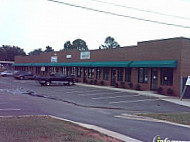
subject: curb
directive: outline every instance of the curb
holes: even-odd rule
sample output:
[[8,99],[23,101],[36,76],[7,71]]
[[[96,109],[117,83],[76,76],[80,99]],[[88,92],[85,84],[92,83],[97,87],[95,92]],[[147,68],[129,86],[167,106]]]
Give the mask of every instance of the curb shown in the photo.
[[132,115],[127,114],[123,113],[124,114],[114,116],[118,118],[129,119],[134,120],[147,121],[155,123],[163,123],[172,125],[181,127],[190,128],[190,125],[187,125],[173,122],[165,120],[157,119],[149,117],[144,116]]
[[50,115],[47,115],[55,119],[62,120],[76,124],[85,128],[94,130],[106,135],[110,136],[111,137],[116,138],[123,141],[128,142],[143,142],[141,141],[136,139],[120,134],[119,133],[108,130],[101,127],[100,127],[93,125],[83,123],[77,122],[70,120],[54,116]]

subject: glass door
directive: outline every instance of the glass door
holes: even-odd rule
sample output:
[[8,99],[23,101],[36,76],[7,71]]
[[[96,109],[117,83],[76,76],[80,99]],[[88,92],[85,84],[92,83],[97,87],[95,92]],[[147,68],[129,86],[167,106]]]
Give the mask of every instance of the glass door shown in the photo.
[[111,86],[115,86],[116,80],[116,69],[112,69],[111,72]]
[[151,90],[157,90],[158,88],[158,72],[156,68],[153,68],[151,72]]

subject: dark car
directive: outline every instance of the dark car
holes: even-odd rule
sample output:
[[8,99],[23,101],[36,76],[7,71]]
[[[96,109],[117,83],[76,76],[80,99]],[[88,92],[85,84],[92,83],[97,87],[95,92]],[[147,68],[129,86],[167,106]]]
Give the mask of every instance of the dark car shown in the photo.
[[56,73],[54,74],[49,75],[51,76],[43,77],[36,77],[35,80],[39,82],[42,86],[47,85],[45,86],[54,85],[62,85],[60,84],[68,85],[72,85],[76,82],[75,81],[74,77],[69,77],[64,75],[60,73]]
[[24,79],[35,79],[35,76],[32,72],[28,71],[18,71],[14,74],[14,78],[17,79],[23,80]]

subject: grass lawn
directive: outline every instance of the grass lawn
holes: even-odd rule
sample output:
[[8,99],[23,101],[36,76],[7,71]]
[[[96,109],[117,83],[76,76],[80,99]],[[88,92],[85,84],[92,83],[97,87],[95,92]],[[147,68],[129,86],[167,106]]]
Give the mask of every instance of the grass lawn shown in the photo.
[[121,142],[121,141],[91,130],[86,129],[77,125],[65,121],[54,119],[50,117],[46,116],[32,116],[28,117],[1,117],[0,120],[0,141],[3,142]]
[[190,125],[190,113],[188,112],[183,112],[179,113],[157,113],[143,114],[139,114],[140,116],[144,116],[153,118],[163,120],[165,120],[177,123],[188,125]]

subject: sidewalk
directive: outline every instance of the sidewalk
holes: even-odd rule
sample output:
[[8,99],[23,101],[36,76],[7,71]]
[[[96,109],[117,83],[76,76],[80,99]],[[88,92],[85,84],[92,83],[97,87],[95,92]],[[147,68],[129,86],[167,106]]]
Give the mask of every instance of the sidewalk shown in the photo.
[[126,89],[120,88],[116,88],[109,86],[102,86],[94,85],[79,83],[75,83],[78,85],[82,86],[91,87],[105,89],[116,91],[126,92],[131,93],[135,93],[140,94],[144,96],[155,97],[168,102],[180,105],[188,107],[190,107],[190,99],[183,99],[181,102],[180,98],[172,96],[168,96],[157,94],[153,91],[139,91]]

